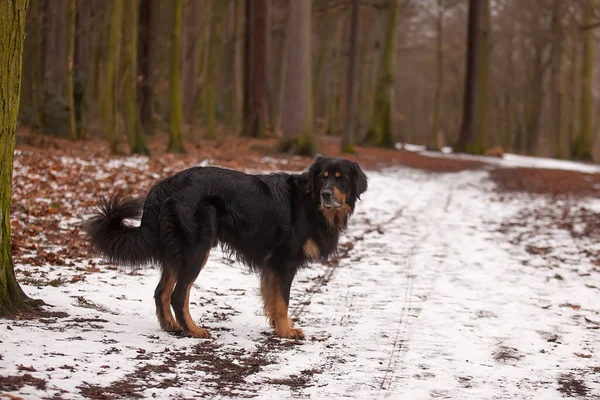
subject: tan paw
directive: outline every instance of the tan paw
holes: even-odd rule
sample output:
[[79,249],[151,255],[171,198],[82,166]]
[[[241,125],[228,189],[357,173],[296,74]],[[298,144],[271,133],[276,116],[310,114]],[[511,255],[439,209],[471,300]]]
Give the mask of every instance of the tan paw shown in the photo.
[[188,336],[195,338],[199,338],[206,339],[211,338],[211,334],[210,333],[207,329],[198,327],[193,327],[186,331],[183,332]]
[[301,328],[292,328],[288,326],[283,326],[285,327],[277,328],[276,326],[275,331],[276,335],[282,338],[293,339],[304,339],[305,336]]
[[183,331],[183,329],[179,323],[174,320],[169,321],[168,319],[167,321],[163,321],[161,325],[162,329],[168,332],[179,332]]

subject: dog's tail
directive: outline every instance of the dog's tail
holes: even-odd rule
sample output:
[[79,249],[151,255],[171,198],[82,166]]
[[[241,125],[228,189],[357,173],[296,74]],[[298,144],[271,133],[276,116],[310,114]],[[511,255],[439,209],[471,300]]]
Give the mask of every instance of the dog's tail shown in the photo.
[[143,199],[125,199],[118,193],[109,199],[102,198],[99,203],[99,210],[85,223],[84,228],[92,248],[102,255],[109,262],[132,267],[140,267],[156,259],[154,240],[150,229],[142,224],[138,227],[125,225],[123,220],[137,218],[141,215],[144,201]]

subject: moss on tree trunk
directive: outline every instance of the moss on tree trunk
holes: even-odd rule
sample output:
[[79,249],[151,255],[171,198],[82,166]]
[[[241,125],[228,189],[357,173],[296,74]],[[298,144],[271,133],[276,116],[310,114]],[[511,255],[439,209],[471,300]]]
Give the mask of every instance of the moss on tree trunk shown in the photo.
[[212,139],[216,139],[216,91],[217,79],[218,57],[218,50],[221,45],[221,26],[227,3],[223,1],[218,0],[213,6],[213,11],[210,23],[210,36],[208,54],[208,67],[205,92],[206,98],[205,102],[206,106],[206,114],[207,138]]
[[[593,70],[594,56],[593,58],[594,36],[594,30],[587,28],[583,34],[583,42],[581,66],[581,89],[579,130],[578,134],[573,140],[571,152],[572,158],[580,160],[592,160],[592,146],[593,142],[592,138],[593,124],[593,96],[592,92]],[[583,26],[592,26],[595,20],[595,0],[588,0],[585,12]]]
[[181,59],[182,37],[183,0],[174,0],[174,15],[171,48],[170,77],[170,138],[167,151],[175,153],[184,153],[185,150],[182,139],[183,113],[181,101]]
[[394,147],[393,128],[393,97],[395,70],[397,23],[397,0],[388,0],[388,20],[377,85],[374,100],[374,105],[369,132],[366,138],[366,142],[371,145],[383,147]]
[[105,72],[104,77],[102,97],[102,110],[103,122],[106,130],[106,134],[110,147],[111,153],[120,153],[118,134],[118,118],[117,114],[118,106],[118,85],[117,74],[119,63],[121,44],[121,36],[123,16],[123,7],[124,3],[120,0],[114,0],[112,6],[112,11],[110,19],[110,29],[107,55],[104,67]]
[[13,316],[21,312],[29,310],[32,303],[22,290],[15,277],[12,260],[10,228],[10,217],[11,189],[14,152],[16,140],[16,128],[21,90],[22,58],[25,35],[25,25],[28,0],[13,0],[9,1],[0,1],[0,145],[0,316]]
[[139,112],[137,94],[137,56],[138,34],[138,13],[139,9],[135,1],[126,1],[124,13],[124,36],[125,41],[124,56],[123,97],[123,106],[125,125],[129,146],[131,153],[149,155],[150,153],[146,143]]

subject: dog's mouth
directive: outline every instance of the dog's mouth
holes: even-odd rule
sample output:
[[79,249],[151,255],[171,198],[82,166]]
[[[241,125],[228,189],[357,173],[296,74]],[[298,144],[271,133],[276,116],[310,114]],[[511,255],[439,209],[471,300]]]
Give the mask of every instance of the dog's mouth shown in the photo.
[[342,206],[341,202],[336,199],[334,198],[336,197],[333,197],[329,199],[321,199],[321,206],[326,209],[337,209],[342,207]]

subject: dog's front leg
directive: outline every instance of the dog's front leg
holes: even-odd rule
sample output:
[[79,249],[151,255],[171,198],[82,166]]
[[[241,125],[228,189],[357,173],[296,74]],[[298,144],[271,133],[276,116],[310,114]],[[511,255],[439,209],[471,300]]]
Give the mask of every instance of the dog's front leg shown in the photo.
[[275,332],[279,337],[293,339],[304,339],[304,334],[300,328],[293,328],[293,324],[288,315],[290,292],[295,273],[295,269],[291,271],[269,267],[265,267],[262,272],[261,277],[261,294],[264,305],[264,311],[271,324],[275,328]]

